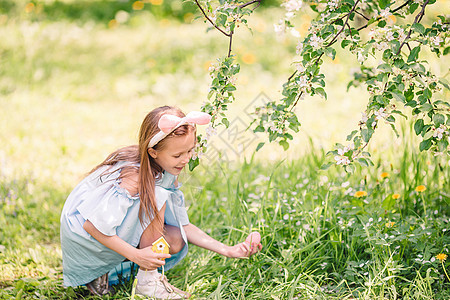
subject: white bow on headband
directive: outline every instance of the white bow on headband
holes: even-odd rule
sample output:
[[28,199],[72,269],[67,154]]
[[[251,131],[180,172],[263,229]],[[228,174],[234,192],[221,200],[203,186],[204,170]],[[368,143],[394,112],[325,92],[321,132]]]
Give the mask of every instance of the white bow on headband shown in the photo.
[[154,146],[172,132],[179,127],[186,124],[195,125],[193,124],[201,125],[205,125],[209,123],[211,119],[211,115],[203,112],[193,111],[188,113],[185,117],[181,118],[174,115],[166,114],[160,117],[158,124],[158,126],[161,131],[154,135],[150,141],[148,147],[149,148]]

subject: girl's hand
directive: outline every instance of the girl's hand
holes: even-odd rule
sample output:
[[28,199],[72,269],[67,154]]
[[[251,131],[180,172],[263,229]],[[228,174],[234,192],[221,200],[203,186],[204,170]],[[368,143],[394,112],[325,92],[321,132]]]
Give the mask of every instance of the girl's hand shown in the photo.
[[256,253],[261,250],[262,250],[262,245],[260,242],[261,238],[259,233],[257,232],[253,232],[246,238],[245,242],[240,243],[234,246],[231,246],[228,250],[227,256],[233,258],[237,258],[248,257]]
[[153,270],[164,265],[165,265],[165,263],[164,259],[169,258],[172,256],[169,254],[160,253],[156,253],[151,250],[151,247],[145,247],[147,248],[137,249],[137,256],[133,261],[141,267],[141,268],[146,269]]

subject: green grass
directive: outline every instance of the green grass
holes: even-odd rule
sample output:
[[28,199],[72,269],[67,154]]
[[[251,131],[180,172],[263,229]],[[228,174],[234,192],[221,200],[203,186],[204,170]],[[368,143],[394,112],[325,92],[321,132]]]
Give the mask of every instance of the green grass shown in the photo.
[[[339,168],[319,172],[324,153],[316,148],[316,154],[305,155],[295,161],[283,161],[273,165],[254,161],[231,167],[200,169],[192,174],[184,173],[185,183],[183,189],[188,201],[191,222],[208,232],[217,239],[230,244],[242,241],[249,232],[256,230],[261,232],[264,247],[260,254],[245,260],[228,259],[192,246],[188,257],[179,265],[167,273],[172,283],[188,290],[197,298],[222,299],[334,299],[392,299],[396,297],[407,299],[447,299],[450,285],[438,260],[431,259],[440,253],[448,253],[450,238],[448,231],[450,211],[449,207],[450,167],[446,160],[405,150],[403,158],[382,163],[372,169],[359,169],[352,175],[343,173]],[[53,299],[61,298],[90,297],[84,288],[63,290],[61,276],[61,259],[58,241],[59,213],[68,191],[50,188],[22,180],[11,182],[2,181],[0,230],[3,249],[0,255],[2,289],[0,296],[7,298],[21,293],[27,298],[39,297]],[[129,283],[121,286],[115,299],[127,298],[131,291]],[[424,184],[427,188],[422,194],[414,191],[417,184]],[[400,199],[391,203],[387,201],[393,193],[400,193]],[[354,198],[355,191],[367,191],[367,197]],[[386,180],[380,177],[381,172],[387,172],[391,175]],[[385,225],[389,222],[396,222],[391,229]],[[428,213],[424,214],[424,202]],[[449,268],[448,260],[444,267]]]
[[[219,240],[231,244],[242,241],[250,231],[260,230],[264,247],[260,254],[245,260],[228,259],[192,246],[186,260],[166,274],[173,284],[190,292],[198,299],[449,299],[450,283],[442,269],[450,270],[450,258],[443,264],[432,258],[441,253],[449,254],[450,242],[450,166],[446,157],[417,153],[418,142],[411,130],[412,119],[398,124],[403,137],[397,138],[389,131],[382,129],[369,147],[376,166],[347,174],[337,167],[321,171],[324,155],[332,144],[343,141],[348,133],[356,127],[365,102],[363,89],[346,90],[349,71],[355,63],[350,56],[338,51],[339,62],[324,64],[329,100],[311,99],[300,103],[298,113],[303,126],[288,152],[269,146],[254,154],[258,140],[242,149],[228,132],[221,132],[211,143],[222,156],[222,160],[211,153],[193,173],[187,172],[181,176],[192,222]],[[160,104],[177,105],[186,111],[197,110],[206,98],[210,79],[207,72],[209,63],[226,52],[227,40],[215,32],[205,33],[206,25],[198,20],[189,25],[167,15],[153,15],[151,11],[131,12],[129,2],[92,1],[82,12],[75,1],[49,1],[40,15],[27,15],[24,10],[25,1],[3,1],[0,5],[0,93],[2,104],[0,112],[0,282],[0,299],[94,299],[85,288],[62,288],[62,266],[59,239],[59,216],[66,197],[83,176],[109,153],[121,146],[135,143],[140,122],[148,111]],[[234,40],[234,50],[242,70],[238,78],[237,102],[230,107],[230,119],[249,121],[243,111],[262,91],[270,98],[279,97],[279,88],[293,68],[290,64],[296,41],[288,36],[278,40],[272,33],[272,26],[283,13],[268,7],[264,14],[252,15],[253,34],[241,29]],[[115,9],[123,9],[130,14],[127,22],[113,29],[108,28],[109,19]],[[129,298],[131,291],[131,283],[119,286],[115,299]],[[439,74],[446,74],[447,66],[431,59],[430,66]],[[356,191],[366,191],[368,196],[361,198],[353,197]],[[253,54],[254,62],[246,64],[242,58]],[[414,191],[420,184],[427,188],[422,194]],[[244,138],[253,138],[253,134],[240,132]],[[383,172],[390,173],[387,179],[380,178]],[[400,194],[400,199],[393,199],[392,194]],[[240,149],[237,156],[231,149]]]

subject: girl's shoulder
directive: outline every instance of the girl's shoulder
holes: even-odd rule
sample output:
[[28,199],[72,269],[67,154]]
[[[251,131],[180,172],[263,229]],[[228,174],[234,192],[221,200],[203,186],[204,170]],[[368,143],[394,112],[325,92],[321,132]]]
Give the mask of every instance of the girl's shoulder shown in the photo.
[[133,164],[126,164],[121,168],[120,181],[120,187],[126,189],[130,195],[134,196],[138,194],[139,171],[139,165]]

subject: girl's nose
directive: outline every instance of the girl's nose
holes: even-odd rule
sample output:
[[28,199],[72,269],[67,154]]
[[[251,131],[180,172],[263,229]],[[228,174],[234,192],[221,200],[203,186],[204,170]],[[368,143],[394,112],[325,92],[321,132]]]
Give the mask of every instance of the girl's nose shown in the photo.
[[187,154],[183,156],[183,158],[182,163],[187,164],[189,161],[192,155],[189,153],[187,153]]

